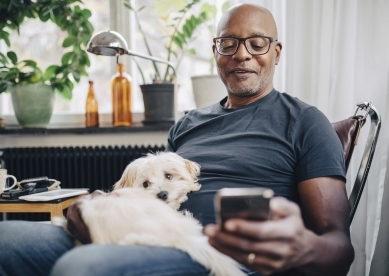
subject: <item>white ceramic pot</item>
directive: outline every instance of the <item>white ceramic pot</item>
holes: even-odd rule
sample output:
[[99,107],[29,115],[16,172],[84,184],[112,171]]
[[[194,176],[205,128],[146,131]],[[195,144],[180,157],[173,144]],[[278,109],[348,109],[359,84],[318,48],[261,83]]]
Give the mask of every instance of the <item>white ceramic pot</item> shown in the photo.
[[204,107],[209,106],[218,102],[228,95],[224,83],[220,79],[218,75],[203,75],[201,76],[195,76],[191,77],[192,81],[193,92],[197,108],[201,108]]

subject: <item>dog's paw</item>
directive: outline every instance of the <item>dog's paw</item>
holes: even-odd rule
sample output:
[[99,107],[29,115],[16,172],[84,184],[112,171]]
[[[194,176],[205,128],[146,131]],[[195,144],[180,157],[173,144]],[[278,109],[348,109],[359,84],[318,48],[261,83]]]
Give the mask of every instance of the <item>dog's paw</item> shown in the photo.
[[193,214],[189,211],[188,210],[185,210],[181,211],[182,214],[187,217],[193,218]]

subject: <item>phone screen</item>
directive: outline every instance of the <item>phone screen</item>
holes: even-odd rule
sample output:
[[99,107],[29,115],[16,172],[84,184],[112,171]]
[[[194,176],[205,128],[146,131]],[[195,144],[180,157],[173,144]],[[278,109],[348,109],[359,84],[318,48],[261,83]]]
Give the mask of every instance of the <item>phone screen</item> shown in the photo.
[[269,189],[249,188],[242,189],[237,187],[236,190],[229,188],[227,192],[224,188],[218,192],[215,198],[215,209],[219,225],[222,226],[227,219],[234,218],[242,218],[248,220],[252,220],[261,221],[269,219],[271,218],[269,202],[273,195],[273,191]]

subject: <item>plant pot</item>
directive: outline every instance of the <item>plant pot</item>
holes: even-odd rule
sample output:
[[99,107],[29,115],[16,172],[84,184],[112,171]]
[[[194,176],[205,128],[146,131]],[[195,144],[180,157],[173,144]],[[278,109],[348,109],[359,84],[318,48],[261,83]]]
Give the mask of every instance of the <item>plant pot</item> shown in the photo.
[[195,76],[191,77],[194,97],[197,108],[202,108],[216,103],[220,101],[227,96],[226,88],[224,84],[221,80],[218,75],[203,75],[201,76]]
[[144,119],[143,123],[146,125],[165,124],[174,124],[174,85],[169,83],[162,83],[160,84],[152,84],[140,85],[141,90],[143,95],[144,107]]
[[10,89],[13,106],[17,120],[22,127],[29,128],[38,128],[45,127],[49,122],[52,115],[53,110],[54,98],[54,90],[50,85],[40,84],[31,84],[19,85],[11,86]]

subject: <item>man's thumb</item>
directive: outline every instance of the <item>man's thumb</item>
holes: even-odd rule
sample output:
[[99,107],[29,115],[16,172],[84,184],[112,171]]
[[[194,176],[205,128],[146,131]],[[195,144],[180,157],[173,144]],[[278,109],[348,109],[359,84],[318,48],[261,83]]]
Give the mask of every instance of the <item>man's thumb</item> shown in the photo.
[[276,219],[285,218],[292,215],[300,215],[300,209],[297,204],[282,197],[275,197],[271,199],[270,203],[270,207],[272,214],[273,219]]

